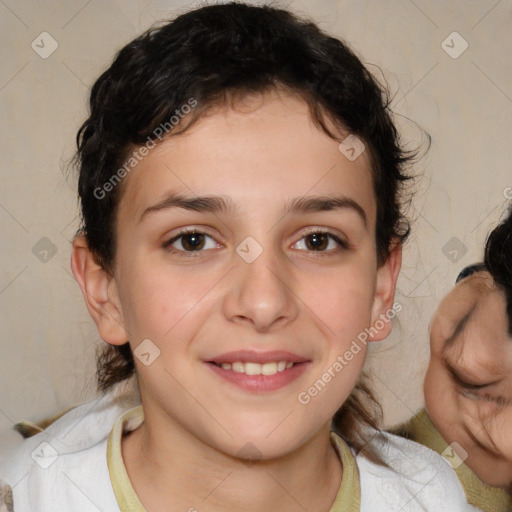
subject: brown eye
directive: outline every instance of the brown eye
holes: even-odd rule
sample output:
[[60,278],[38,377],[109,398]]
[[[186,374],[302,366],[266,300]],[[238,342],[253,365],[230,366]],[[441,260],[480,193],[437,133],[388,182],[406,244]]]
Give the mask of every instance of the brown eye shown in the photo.
[[[201,252],[204,252],[204,249],[216,248],[217,245],[211,236],[205,233],[194,230],[184,230],[162,245],[163,247],[171,252],[178,253],[189,256],[199,256]],[[209,238],[213,243],[210,242],[210,246],[207,246]],[[198,253],[196,254],[190,254],[192,253]]]
[[193,251],[202,249],[205,245],[204,234],[198,233],[188,233],[190,234],[183,235],[179,238],[182,238],[182,245],[186,251]]
[[309,242],[305,242],[309,249],[314,250],[324,250],[327,248],[329,241],[329,236],[325,233],[313,233],[305,237]]
[[307,251],[319,253],[326,253],[325,255],[332,253],[336,253],[342,250],[350,248],[348,244],[332,233],[317,228],[308,232],[302,233],[302,238],[295,245],[302,243],[303,240],[305,241],[303,244]]

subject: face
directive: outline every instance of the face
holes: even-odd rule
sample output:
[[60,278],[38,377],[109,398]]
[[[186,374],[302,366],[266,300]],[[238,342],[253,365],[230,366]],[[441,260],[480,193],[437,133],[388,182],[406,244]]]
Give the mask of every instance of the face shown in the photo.
[[[401,252],[397,248],[383,266],[377,267],[375,239],[376,206],[368,154],[350,162],[338,149],[338,144],[311,123],[306,103],[293,96],[271,93],[247,99],[235,109],[220,109],[207,115],[183,134],[168,139],[150,152],[126,179],[118,211],[115,274],[109,286],[118,303],[120,320],[134,351],[145,339],[150,354],[159,356],[147,365],[135,358],[145,415],[171,425],[232,456],[251,442],[264,458],[285,454],[330,425],[331,417],[352,391],[363,366],[367,346],[360,346],[340,372],[332,369],[339,356],[343,356],[357,336],[391,308]],[[298,400],[299,393],[306,391],[331,368],[330,380],[306,405]],[[338,198],[337,208],[327,209],[317,197]],[[384,338],[389,332],[386,326],[373,340]],[[187,208],[183,200],[195,200]]]
[[[469,453],[467,464],[473,467],[482,479],[494,485],[505,485],[512,477],[510,466],[512,459],[512,446],[509,426],[512,422],[512,339],[509,334],[505,294],[496,288],[489,273],[484,270],[461,281],[442,301],[431,322],[431,359],[425,381],[425,396],[428,412],[436,426],[445,439],[458,441]],[[510,468],[507,475],[496,468],[500,461]],[[488,459],[483,458],[483,453],[489,453]],[[476,444],[479,448],[468,448]]]

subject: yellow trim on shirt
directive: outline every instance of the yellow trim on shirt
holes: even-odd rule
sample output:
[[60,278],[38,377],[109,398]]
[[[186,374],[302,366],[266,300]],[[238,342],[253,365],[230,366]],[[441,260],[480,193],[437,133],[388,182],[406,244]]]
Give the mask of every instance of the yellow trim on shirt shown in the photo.
[[108,439],[107,448],[107,460],[108,468],[113,489],[121,512],[146,512],[132,486],[128,476],[122,455],[121,440],[123,434],[138,427],[144,420],[142,405],[140,405],[123,413],[117,420]]
[[[144,420],[142,404],[123,413],[117,420],[108,439],[107,448],[107,463],[113,489],[121,512],[146,512],[130,482],[122,456],[121,441],[122,435],[137,428]],[[331,431],[330,439],[340,458],[343,468],[343,472],[341,484],[330,512],[360,512],[360,488],[358,468],[354,457],[347,443],[335,433]]]
[[[510,512],[512,509],[512,498],[503,489],[491,486],[482,481],[466,464],[462,463],[455,470],[456,473],[465,491],[469,503],[481,509],[485,512]],[[422,409],[405,423],[391,429],[390,432],[412,440],[430,448],[440,454],[449,446],[434,425],[425,409]]]
[[331,439],[337,451],[342,463],[343,471],[341,484],[330,512],[360,512],[361,494],[359,473],[355,459],[349,447],[345,441],[335,433],[331,431]]

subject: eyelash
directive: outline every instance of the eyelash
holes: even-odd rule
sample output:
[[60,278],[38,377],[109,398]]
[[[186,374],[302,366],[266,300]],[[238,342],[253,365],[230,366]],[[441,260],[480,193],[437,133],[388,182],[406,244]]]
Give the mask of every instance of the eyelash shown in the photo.
[[[315,228],[310,228],[301,232],[299,241],[313,234],[324,234],[336,242],[340,246],[336,249],[327,251],[317,251],[311,250],[306,252],[316,253],[314,257],[328,257],[351,248],[349,244],[334,234],[322,228],[317,227]],[[176,249],[170,246],[181,238],[189,234],[205,235],[213,239],[214,238],[210,235],[194,228],[185,228],[169,240],[163,244],[163,248],[173,253],[180,253],[187,256],[183,257],[200,257],[204,250],[194,251],[188,251]]]
[[341,252],[351,249],[350,244],[336,235],[329,231],[324,228],[318,227],[313,227],[301,231],[299,242],[308,236],[315,234],[320,234],[327,235],[330,239],[335,241],[338,245],[337,249],[326,251],[307,251],[315,254],[314,258],[315,257],[327,257],[336,255]]

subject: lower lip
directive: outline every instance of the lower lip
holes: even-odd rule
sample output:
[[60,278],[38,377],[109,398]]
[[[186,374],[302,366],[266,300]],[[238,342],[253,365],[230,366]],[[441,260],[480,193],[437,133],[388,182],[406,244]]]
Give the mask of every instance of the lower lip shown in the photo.
[[286,369],[273,375],[248,375],[244,373],[239,373],[232,370],[226,370],[212,363],[206,363],[217,375],[240,388],[247,391],[256,392],[268,392],[277,390],[289,384],[300,377],[306,370],[311,362],[296,363],[292,368]]

